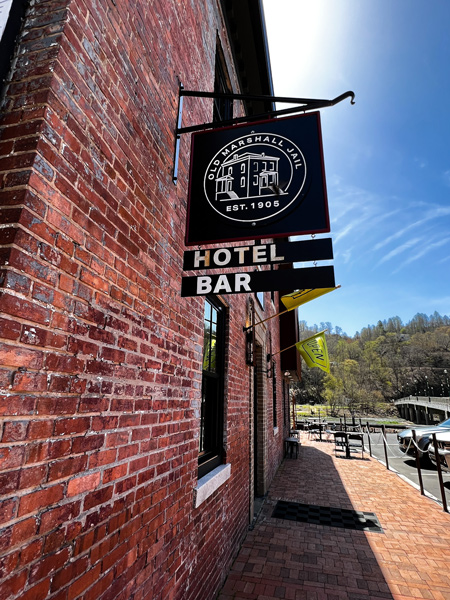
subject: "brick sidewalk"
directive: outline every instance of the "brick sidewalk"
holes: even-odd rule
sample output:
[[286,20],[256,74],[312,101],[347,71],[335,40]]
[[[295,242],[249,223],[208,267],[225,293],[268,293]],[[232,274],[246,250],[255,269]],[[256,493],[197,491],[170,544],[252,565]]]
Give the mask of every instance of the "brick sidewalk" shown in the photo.
[[[275,599],[298,600],[377,600],[381,599],[410,600],[417,599],[450,600],[450,516],[439,506],[366,454],[363,459],[354,457],[347,459],[334,456],[334,443],[302,441],[298,459],[285,459],[276,475],[254,529],[249,532],[220,595],[218,600],[270,600]],[[375,513],[384,531],[380,533],[292,521],[271,517],[278,500]]]

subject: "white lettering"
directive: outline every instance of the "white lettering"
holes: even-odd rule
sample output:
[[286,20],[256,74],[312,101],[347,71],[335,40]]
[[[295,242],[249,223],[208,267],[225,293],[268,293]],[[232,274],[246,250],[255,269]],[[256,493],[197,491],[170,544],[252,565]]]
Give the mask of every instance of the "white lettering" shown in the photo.
[[241,288],[244,288],[244,291],[251,292],[251,289],[249,284],[251,279],[251,278],[250,274],[244,273],[240,274],[236,274],[235,277],[235,292],[240,292]]
[[211,293],[212,288],[211,283],[211,277],[207,276],[202,276],[197,278],[197,295],[199,295]]
[[260,245],[256,246],[257,245],[253,246],[253,262],[256,263],[267,262],[266,250],[267,250],[265,245]]
[[214,293],[216,294],[222,292],[222,291],[226,293],[231,293],[231,287],[229,283],[226,275],[220,275],[214,288]]
[[205,255],[201,257],[201,251],[197,250],[196,249],[194,256],[194,266],[195,268],[199,268],[201,262],[205,263],[204,264],[204,267],[209,267],[210,263],[210,251],[208,250],[205,251]]
[[270,259],[272,262],[285,260],[283,256],[278,257],[277,255],[276,257],[276,246],[275,244],[271,244],[270,247]]
[[[214,252],[213,257],[213,263],[219,266],[223,266],[229,263],[231,259],[231,254],[230,250],[226,249],[219,249]],[[220,254],[224,254],[224,258],[220,260]]]
[[239,264],[243,264],[245,263],[245,259],[244,254],[251,248],[247,247],[237,247],[239,248],[234,248],[233,251],[238,253],[239,257],[238,262],[239,260]]

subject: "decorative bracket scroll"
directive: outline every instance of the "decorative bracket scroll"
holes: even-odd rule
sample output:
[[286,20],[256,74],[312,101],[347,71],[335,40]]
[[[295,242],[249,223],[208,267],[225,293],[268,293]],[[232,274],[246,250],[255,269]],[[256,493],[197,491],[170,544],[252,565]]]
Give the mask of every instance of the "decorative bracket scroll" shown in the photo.
[[[301,112],[313,111],[319,109],[333,106],[350,97],[351,104],[355,104],[355,96],[354,92],[350,91],[344,93],[332,100],[285,97],[261,95],[206,92],[189,90],[185,90],[182,84],[180,84],[179,91],[179,98],[177,120],[175,131],[176,140],[175,147],[173,177],[173,182],[176,183],[178,176],[178,167],[180,136],[185,133],[189,133],[214,128],[231,126],[240,123],[256,121],[270,117],[274,117]],[[209,98],[218,99],[248,101],[258,101],[263,102],[296,104],[295,107],[279,110],[273,110],[253,115],[248,115],[218,122],[217,121],[184,127],[182,127],[182,119],[183,97]]]

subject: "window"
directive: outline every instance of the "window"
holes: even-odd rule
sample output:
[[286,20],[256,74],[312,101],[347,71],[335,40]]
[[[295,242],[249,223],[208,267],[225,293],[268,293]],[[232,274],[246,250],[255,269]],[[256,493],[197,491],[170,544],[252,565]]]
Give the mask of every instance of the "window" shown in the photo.
[[263,310],[264,310],[265,306],[264,305],[264,292],[256,292],[256,296]]
[[224,404],[223,399],[224,391],[223,387],[224,323],[224,308],[208,297],[205,301],[204,324],[203,366],[199,448],[199,468],[198,473],[199,479],[223,462],[223,438]]
[[[216,51],[215,70],[214,93],[231,93],[231,87],[225,66],[225,62],[221,48],[218,42]],[[215,98],[214,100],[213,117],[213,121],[221,121],[228,120],[233,118],[233,101],[229,99]]]

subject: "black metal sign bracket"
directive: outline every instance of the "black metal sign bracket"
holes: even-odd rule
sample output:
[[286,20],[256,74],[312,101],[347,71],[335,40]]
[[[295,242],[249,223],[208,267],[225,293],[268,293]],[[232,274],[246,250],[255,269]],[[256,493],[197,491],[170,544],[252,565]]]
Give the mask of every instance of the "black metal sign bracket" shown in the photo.
[[[199,91],[185,90],[180,82],[179,91],[179,97],[177,119],[175,131],[175,146],[173,176],[173,182],[176,183],[178,178],[178,164],[179,156],[180,136],[185,133],[189,133],[208,129],[231,126],[240,123],[248,122],[302,112],[313,111],[335,105],[350,97],[351,104],[355,104],[355,94],[351,90],[344,93],[332,100],[297,98],[262,95],[206,92]],[[212,122],[184,127],[182,127],[183,98],[188,97],[222,99],[246,101],[259,101],[275,103],[281,103],[296,104],[295,107],[279,110],[274,110],[262,113],[235,118],[218,122]]]

